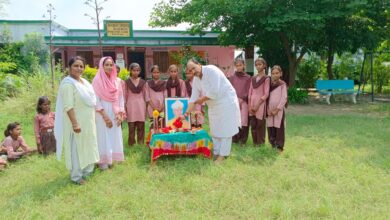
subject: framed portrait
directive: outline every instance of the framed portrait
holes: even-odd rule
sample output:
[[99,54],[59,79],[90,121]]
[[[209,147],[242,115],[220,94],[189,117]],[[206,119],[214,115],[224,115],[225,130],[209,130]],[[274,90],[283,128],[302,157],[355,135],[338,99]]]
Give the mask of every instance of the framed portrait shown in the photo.
[[[189,103],[189,98],[165,98],[165,123],[168,128],[168,126],[175,127],[173,124],[180,116],[184,116],[184,115],[187,110]],[[182,120],[182,128],[185,129],[191,129],[191,123],[190,116],[186,116],[184,120]]]

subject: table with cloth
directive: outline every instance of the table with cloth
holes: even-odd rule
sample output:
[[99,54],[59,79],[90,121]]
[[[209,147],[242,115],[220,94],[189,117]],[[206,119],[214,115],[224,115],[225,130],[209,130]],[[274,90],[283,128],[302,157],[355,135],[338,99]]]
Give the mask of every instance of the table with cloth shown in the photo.
[[199,130],[195,132],[183,132],[165,133],[153,134],[150,139],[149,146],[151,153],[151,162],[153,162],[163,155],[202,155],[208,158],[211,158],[211,150],[213,145],[212,140],[208,133],[204,130]]

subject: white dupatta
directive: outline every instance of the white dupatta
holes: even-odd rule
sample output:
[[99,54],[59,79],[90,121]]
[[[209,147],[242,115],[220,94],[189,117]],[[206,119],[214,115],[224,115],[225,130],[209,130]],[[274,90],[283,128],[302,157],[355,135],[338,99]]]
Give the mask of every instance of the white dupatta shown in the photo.
[[81,97],[81,98],[86,105],[94,108],[96,105],[96,96],[93,89],[92,85],[86,80],[80,77],[83,83],[81,83],[69,76],[67,76],[61,81],[57,98],[56,105],[56,109],[55,113],[56,117],[54,128],[54,133],[56,140],[56,150],[57,160],[61,160],[62,153],[63,135],[64,131],[63,124],[63,118],[68,116],[64,113],[63,104],[63,94],[60,94],[61,88],[64,84],[68,83],[73,85],[76,89]]

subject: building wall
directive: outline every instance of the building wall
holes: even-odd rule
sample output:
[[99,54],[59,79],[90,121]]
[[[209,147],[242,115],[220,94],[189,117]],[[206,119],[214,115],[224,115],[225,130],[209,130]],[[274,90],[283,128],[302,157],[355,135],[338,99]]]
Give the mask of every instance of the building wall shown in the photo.
[[[234,71],[234,64],[233,66],[234,58],[234,53],[235,47],[231,46],[230,47],[210,46],[194,46],[191,48],[195,51],[205,52],[205,58],[209,64],[215,65],[219,67],[226,75],[231,75]],[[153,51],[166,51],[170,52],[175,51],[180,51],[180,47],[147,47],[145,53],[145,69],[148,71],[146,76],[150,77],[150,68],[154,65],[153,58]],[[163,72],[162,74],[166,76],[168,74]]]
[[[40,33],[44,36],[50,36],[50,27],[49,22],[45,21],[41,22],[26,22],[10,21],[8,22],[3,20],[1,21],[0,22],[0,33],[1,33],[5,30],[9,30],[12,38],[13,43],[14,42],[18,42],[23,40],[25,35],[31,33]],[[67,35],[67,31],[57,23],[53,23],[53,35],[56,36],[62,36]]]
[[[209,65],[210,64],[218,66],[226,75],[232,75],[234,71],[234,67],[233,63],[234,59],[234,53],[235,47],[231,46],[230,47],[210,46],[194,46],[191,48],[195,51],[201,51]],[[144,53],[145,65],[142,71],[145,73],[146,78],[150,78],[151,76],[150,70],[153,65],[157,64],[154,60],[154,53],[163,51],[167,53],[169,57],[169,52],[180,51],[181,47],[177,46],[173,46],[163,47],[165,46],[157,47],[153,46],[149,47],[135,47],[119,46],[112,49],[118,57],[118,54],[123,54],[124,66],[128,68],[129,62],[128,57],[128,53],[136,52],[139,53],[139,52]],[[72,57],[87,52],[90,57],[86,61],[92,66],[97,67],[100,59],[99,47],[83,47],[65,46],[63,50],[66,50],[67,58],[64,57],[63,60],[68,60]],[[162,77],[167,78],[168,76],[168,72],[161,70]],[[172,63],[170,61],[164,66],[168,66]],[[169,61],[169,58],[165,59]],[[180,65],[179,68],[183,68]],[[112,58],[117,59],[117,57]]]

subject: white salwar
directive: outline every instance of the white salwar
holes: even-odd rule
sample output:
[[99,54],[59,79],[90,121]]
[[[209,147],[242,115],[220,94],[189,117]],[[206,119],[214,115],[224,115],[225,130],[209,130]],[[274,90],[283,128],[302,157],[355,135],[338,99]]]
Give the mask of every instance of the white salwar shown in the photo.
[[225,156],[230,155],[231,147],[232,137],[239,132],[239,127],[241,127],[241,118],[238,99],[234,88],[221,70],[215,66],[211,65],[202,66],[202,80],[198,77],[194,77],[192,88],[192,94],[189,102],[194,103],[202,94],[210,99],[206,103],[208,106],[208,112],[210,131],[212,138],[213,136],[214,155]]
[[72,181],[78,183],[83,179],[84,179],[88,176],[91,175],[94,169],[94,164],[90,164],[85,167],[82,169],[80,166],[79,158],[78,157],[77,144],[75,139],[73,135],[72,134],[71,141],[71,156],[70,154],[71,160],[71,165],[70,176]]
[[[122,129],[121,125],[117,126],[115,118],[115,114],[113,110],[113,103],[103,100],[99,97],[97,97],[97,109],[103,109],[106,114],[112,122],[113,126],[110,128],[107,127],[105,122],[103,118],[100,114],[97,114],[96,119],[96,125],[98,146],[100,158],[99,165],[101,169],[105,169],[115,161],[124,161],[123,144]],[[122,95],[119,100],[120,106],[121,111],[124,112],[124,100]]]

